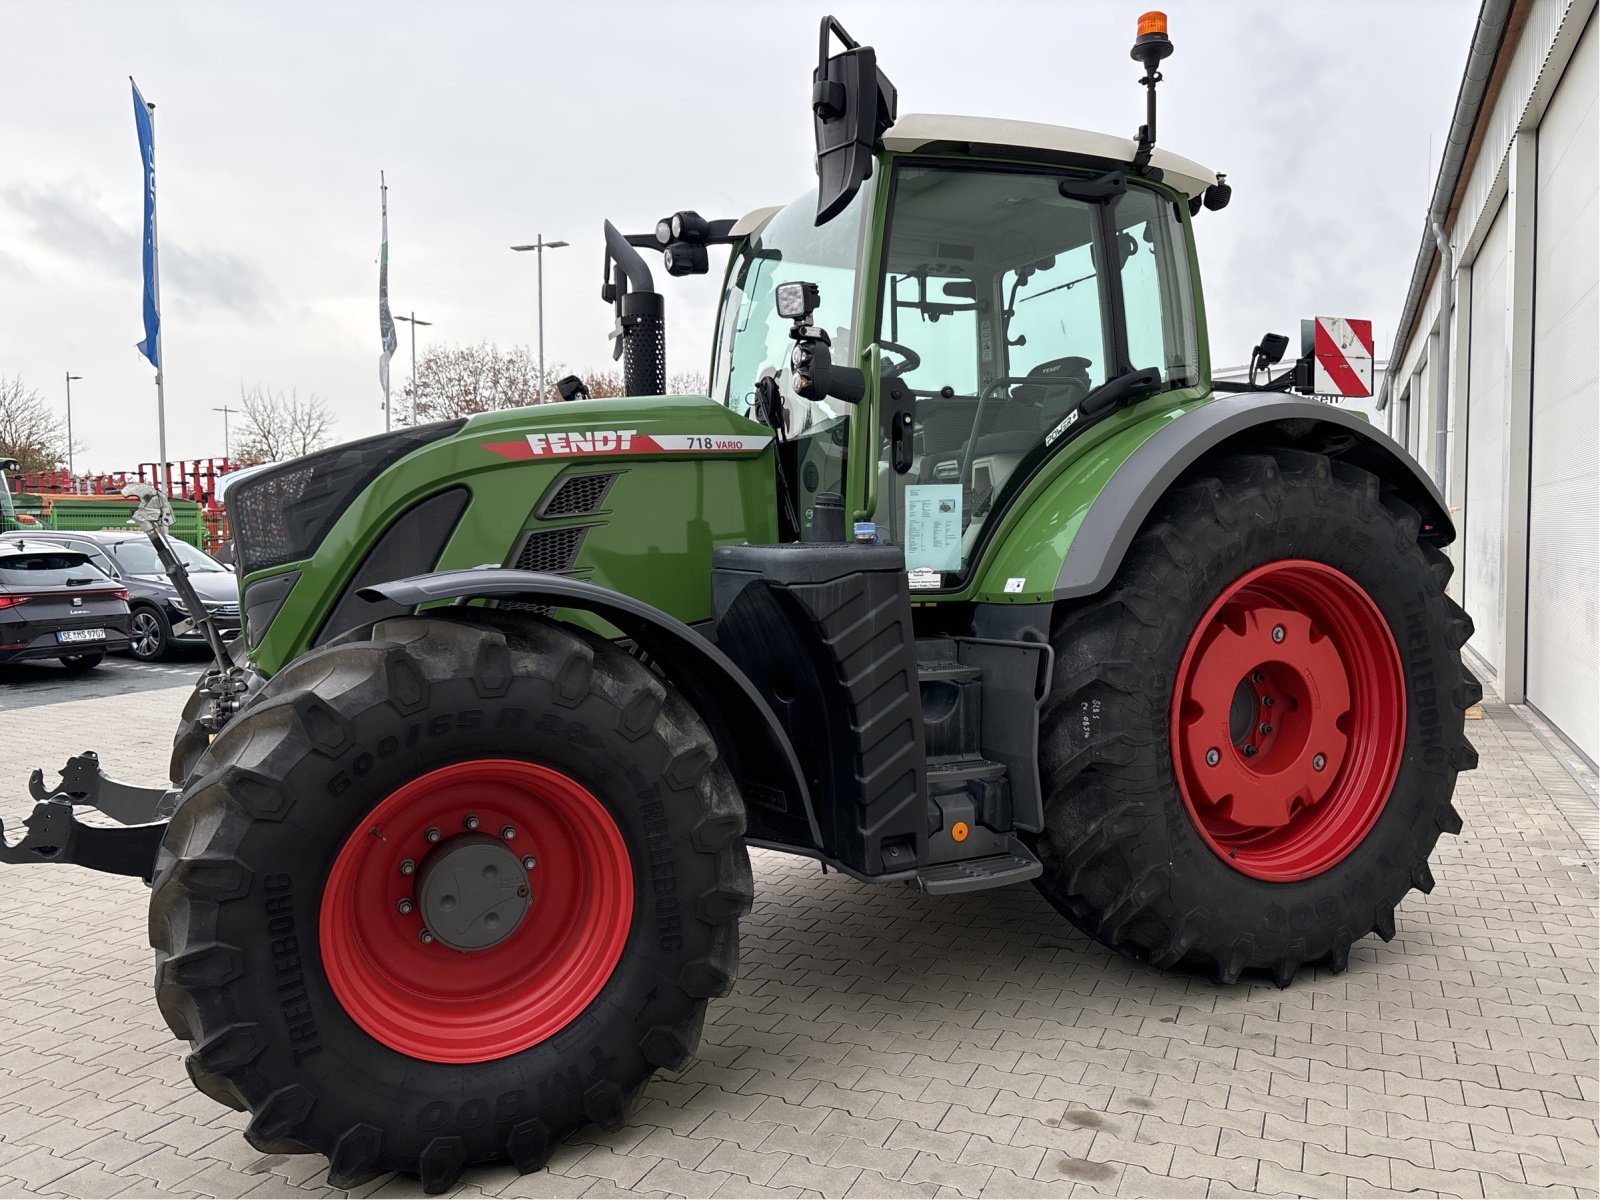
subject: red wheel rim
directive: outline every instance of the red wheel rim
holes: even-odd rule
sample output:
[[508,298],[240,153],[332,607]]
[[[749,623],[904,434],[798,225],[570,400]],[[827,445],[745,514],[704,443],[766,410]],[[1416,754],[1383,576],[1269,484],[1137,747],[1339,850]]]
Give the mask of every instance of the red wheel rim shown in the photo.
[[1398,650],[1387,622],[1368,594],[1347,575],[1322,563],[1289,559],[1261,566],[1238,579],[1210,606],[1191,637],[1178,669],[1171,713],[1171,745],[1178,783],[1188,814],[1209,846],[1233,868],[1261,880],[1284,882],[1313,877],[1341,861],[1363,840],[1386,804],[1398,771],[1405,732],[1405,687]]
[[[351,834],[337,856],[323,893],[319,922],[322,962],[331,987],[347,1014],[374,1039],[409,1056],[435,1062],[479,1062],[513,1054],[541,1042],[569,1024],[594,999],[614,971],[631,927],[634,893],[631,860],[615,820],[588,790],[557,770],[521,761],[483,758],[443,767],[413,780],[385,797]],[[431,855],[457,853],[466,840],[525,874],[506,886],[527,887],[513,903],[527,905],[509,934],[488,948],[463,950],[424,937],[425,924],[418,883],[427,877]],[[496,839],[514,856],[502,857]]]

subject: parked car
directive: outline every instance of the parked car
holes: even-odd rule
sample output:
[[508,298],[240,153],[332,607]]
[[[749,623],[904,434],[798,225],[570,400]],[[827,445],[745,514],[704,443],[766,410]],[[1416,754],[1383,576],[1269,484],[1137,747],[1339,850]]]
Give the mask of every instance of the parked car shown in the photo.
[[87,554],[44,540],[8,538],[0,546],[0,663],[56,657],[70,670],[89,670],[99,665],[107,651],[126,649],[130,644],[130,613],[127,590],[94,566]]
[[[142,532],[114,530],[91,532],[53,531],[28,535],[0,534],[0,548],[24,535],[30,544],[46,540],[86,554],[99,570],[126,586],[131,614],[131,654],[145,662],[166,658],[175,646],[204,646],[204,634],[190,624],[190,615],[167,576],[151,543]],[[236,636],[241,626],[237,579],[232,572],[214,559],[184,542],[173,540],[173,546],[188,569],[190,581],[226,640]]]

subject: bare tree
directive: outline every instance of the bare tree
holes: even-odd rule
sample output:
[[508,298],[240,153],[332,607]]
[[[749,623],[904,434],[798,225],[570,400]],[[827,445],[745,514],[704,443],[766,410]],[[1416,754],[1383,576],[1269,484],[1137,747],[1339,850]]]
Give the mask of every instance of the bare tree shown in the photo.
[[22,472],[52,471],[64,467],[67,457],[67,439],[61,419],[52,412],[38,392],[25,386],[20,375],[10,378],[0,377],[0,458],[14,458]]
[[243,463],[279,461],[315,452],[330,444],[333,420],[325,399],[314,394],[300,399],[295,388],[286,393],[259,385],[247,390],[241,385],[242,424],[234,439],[234,458]]
[[[415,396],[408,380],[397,412],[402,423],[435,421],[489,411],[539,404],[538,363],[523,345],[506,350],[485,341],[475,345],[438,345],[428,348],[418,362]],[[554,380],[560,376],[556,370],[547,373],[549,395],[555,397]]]
[[[614,367],[593,372],[583,376],[593,398],[603,398],[620,397],[626,395],[622,373],[619,369]],[[677,372],[668,377],[667,384],[667,395],[703,396],[707,394],[706,376],[698,372]],[[552,378],[559,377],[552,371]]]
[[[540,403],[537,361],[526,346],[517,345],[507,349],[485,342],[474,345],[436,345],[427,349],[418,361],[414,406],[412,385],[407,381],[402,397],[396,404],[396,419],[404,424],[442,420]],[[625,395],[621,370],[614,367],[580,374],[595,399]],[[705,377],[697,373],[678,373],[669,379],[669,394],[705,395]],[[564,363],[546,363],[546,402],[559,400],[556,382],[570,372]]]

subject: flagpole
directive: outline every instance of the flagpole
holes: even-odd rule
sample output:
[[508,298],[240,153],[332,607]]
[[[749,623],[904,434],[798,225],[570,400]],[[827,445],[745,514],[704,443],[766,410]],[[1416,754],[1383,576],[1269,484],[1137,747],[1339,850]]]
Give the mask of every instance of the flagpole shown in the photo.
[[[170,468],[167,451],[164,394],[164,358],[161,326],[158,325],[155,338],[157,359],[162,365],[157,368],[155,378],[158,413],[158,446],[161,484],[164,494],[171,497]],[[158,217],[157,207],[153,206],[151,216],[152,260],[152,278],[155,303],[158,314],[160,303]],[[152,147],[154,143],[155,119],[155,106],[153,102],[145,101],[151,124]]]
[[[388,372],[386,369],[383,373],[383,405],[385,420],[385,432],[391,432],[391,398]],[[386,194],[387,190],[384,173],[380,171],[381,210],[383,217],[383,251],[386,257],[387,249],[387,224],[386,220],[387,206]]]
[[392,427],[390,364],[397,343],[393,320],[390,313],[388,297],[387,187],[384,172],[380,171],[380,197],[382,230],[380,253],[379,290],[379,316],[381,349],[380,360],[380,378],[383,391],[383,406],[385,421],[385,432],[389,432]]

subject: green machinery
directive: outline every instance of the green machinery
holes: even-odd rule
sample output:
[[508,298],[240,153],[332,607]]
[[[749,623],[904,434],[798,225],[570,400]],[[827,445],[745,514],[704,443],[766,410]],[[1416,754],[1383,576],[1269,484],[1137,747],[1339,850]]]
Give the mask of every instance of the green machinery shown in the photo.
[[[1288,985],[1302,965],[1342,971],[1357,937],[1394,934],[1394,906],[1413,887],[1427,892],[1436,838],[1461,826],[1451,803],[1457,772],[1474,765],[1462,718],[1480,692],[1458,655],[1471,624],[1445,593],[1453,526],[1437,489],[1399,447],[1360,419],[1292,391],[1303,364],[1228,392],[1212,385],[1195,231],[1231,194],[1220,175],[1156,145],[1156,84],[1172,43],[1152,13],[1132,51],[1145,70],[1148,118],[1134,139],[1006,120],[903,115],[873,52],[825,19],[812,95],[819,186],[792,204],[719,221],[685,210],[634,236],[607,225],[604,287],[630,397],[484,414],[358,441],[259,473],[229,494],[246,631],[200,682],[176,738],[170,788],[128,788],[77,758],[41,800],[9,862],[67,862],[149,878],[158,999],[201,1091],[252,1114],[247,1135],[261,1150],[325,1153],[336,1187],[391,1168],[446,1189],[469,1163],[506,1159],[529,1171],[578,1125],[619,1126],[649,1075],[693,1056],[708,1001],[734,984],[740,919],[753,900],[749,845],[804,854],[857,879],[950,894],[1031,881],[1079,929],[1137,960],[1230,983],[1249,970]],[[661,251],[668,275],[701,273],[719,245],[730,249],[708,397],[664,396],[663,295],[642,252]],[[115,831],[71,820],[85,803],[128,823]],[[1285,340],[1267,337],[1256,357],[1270,369]]]

